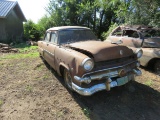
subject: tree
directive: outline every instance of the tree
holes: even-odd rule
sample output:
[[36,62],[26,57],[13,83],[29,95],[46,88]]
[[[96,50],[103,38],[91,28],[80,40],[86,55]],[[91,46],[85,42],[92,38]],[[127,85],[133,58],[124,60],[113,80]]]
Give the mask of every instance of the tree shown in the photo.
[[[160,26],[160,23],[158,22],[160,18],[160,1],[158,0],[121,0],[121,2],[119,2],[118,9],[116,12],[117,18],[119,21],[119,23],[132,24],[138,24],[149,25],[156,26],[156,27]],[[116,1],[118,0],[113,0]]]
[[96,34],[99,38],[103,39],[102,34],[107,31],[109,30],[110,26],[114,27],[113,26],[116,22],[118,25],[123,24],[137,24],[152,25],[157,27],[160,26],[160,21],[159,23],[160,15],[160,1],[158,0],[50,0],[49,4],[46,10],[48,12],[49,16],[45,16],[41,19],[39,23],[43,30],[47,29],[50,27],[56,26],[73,25],[85,26],[91,28]]
[[[98,36],[99,37],[101,37],[101,35],[104,31],[108,30],[111,23],[115,18],[115,14],[112,8],[113,7],[112,5],[108,6],[106,5],[111,2],[109,1],[111,0],[101,0],[103,1],[95,0],[50,0],[50,2],[47,8],[46,9],[50,16],[50,19],[54,25],[54,26],[73,25],[86,26],[92,29]],[[115,6],[114,8],[116,8]]]

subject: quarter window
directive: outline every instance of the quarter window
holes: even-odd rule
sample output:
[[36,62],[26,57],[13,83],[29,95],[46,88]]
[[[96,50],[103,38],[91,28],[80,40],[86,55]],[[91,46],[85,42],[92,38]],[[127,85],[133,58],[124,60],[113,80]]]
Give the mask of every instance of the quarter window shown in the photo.
[[49,42],[50,38],[50,33],[46,33],[45,40],[47,42]]

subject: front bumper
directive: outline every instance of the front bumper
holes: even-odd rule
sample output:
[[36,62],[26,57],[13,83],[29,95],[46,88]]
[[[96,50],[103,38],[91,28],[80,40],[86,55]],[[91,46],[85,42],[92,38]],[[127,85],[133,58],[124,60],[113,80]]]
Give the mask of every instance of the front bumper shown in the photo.
[[[109,91],[110,89],[114,87],[123,85],[127,83],[132,80],[134,80],[134,76],[136,75],[138,75],[136,76],[141,75],[141,71],[138,69],[134,69],[133,72],[135,74],[132,74],[119,78],[112,80],[112,78],[108,77],[106,78],[106,82],[104,83],[97,84],[89,88],[83,88],[73,83],[72,82],[72,86],[73,90],[80,94],[85,96],[89,96],[99,91],[105,90]],[[80,82],[84,82],[84,80],[83,80],[79,78],[76,79],[80,81]],[[89,84],[90,81],[93,81],[90,79],[89,81],[88,78],[85,78],[85,82],[87,79]]]

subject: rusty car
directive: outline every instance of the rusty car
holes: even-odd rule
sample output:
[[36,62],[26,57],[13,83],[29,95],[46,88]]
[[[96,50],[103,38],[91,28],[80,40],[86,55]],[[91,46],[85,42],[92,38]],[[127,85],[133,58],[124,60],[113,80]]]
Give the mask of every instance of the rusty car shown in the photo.
[[141,75],[141,71],[139,69],[140,64],[138,59],[142,56],[142,50],[138,48],[135,52],[131,49],[125,46],[120,46],[116,44],[104,44],[104,42],[98,40],[94,34],[90,29],[86,27],[76,26],[62,26],[58,27],[53,27],[48,29],[45,34],[44,40],[38,41],[38,47],[40,55],[60,76],[63,76],[65,85],[68,90],[74,91],[80,94],[85,96],[89,96],[99,91],[105,90],[109,91],[113,87],[124,85],[130,81],[135,79],[135,76]]
[[143,55],[140,59],[140,61],[141,65],[147,67],[151,67],[156,73],[160,74],[160,30],[159,28],[155,28],[151,26],[137,25],[121,25],[123,26],[119,26],[113,30],[107,38],[106,41],[113,43],[118,42],[122,45],[129,46],[127,47],[134,48],[141,48],[143,51]]

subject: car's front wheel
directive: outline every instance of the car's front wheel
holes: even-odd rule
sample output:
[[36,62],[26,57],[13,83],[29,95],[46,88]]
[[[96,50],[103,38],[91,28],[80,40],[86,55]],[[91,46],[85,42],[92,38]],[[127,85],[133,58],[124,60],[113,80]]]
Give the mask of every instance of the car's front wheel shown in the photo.
[[70,90],[74,90],[72,88],[72,78],[68,70],[66,69],[64,69],[64,80],[66,87],[70,89]]
[[157,60],[154,65],[154,71],[158,74],[160,75],[160,60]]

